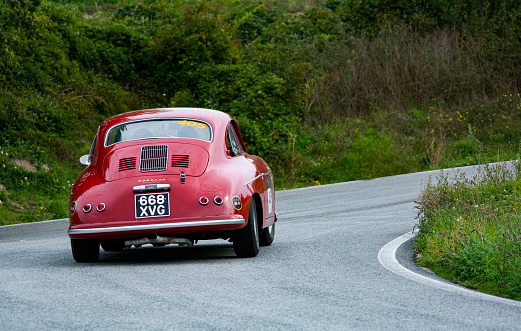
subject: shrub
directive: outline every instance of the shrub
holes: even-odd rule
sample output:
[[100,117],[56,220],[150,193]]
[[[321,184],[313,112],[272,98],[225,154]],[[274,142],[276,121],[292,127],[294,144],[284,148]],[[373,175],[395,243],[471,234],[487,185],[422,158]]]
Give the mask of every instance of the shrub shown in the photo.
[[514,169],[509,169],[504,163],[492,167],[488,167],[473,178],[466,178],[463,173],[452,179],[442,175],[436,184],[429,182],[422,192],[417,202],[420,213],[420,230],[415,244],[421,256],[418,262],[455,282],[490,293],[514,299],[521,300],[521,279],[518,274],[521,263],[521,230],[517,213],[521,183],[518,175],[519,165]]
[[[277,180],[290,187],[355,179],[476,162],[494,157],[511,158],[518,152],[520,136],[518,76],[520,43],[519,38],[519,4],[511,1],[497,1],[476,6],[475,0],[462,0],[454,2],[409,0],[400,2],[343,0],[320,3],[289,1],[264,2],[188,1],[79,1],[0,0],[0,146],[13,155],[40,164],[53,164],[57,171],[67,171],[80,155],[86,153],[96,128],[104,118],[130,110],[172,106],[188,106],[214,108],[228,112],[238,120],[249,152],[266,158],[276,173]],[[9,200],[24,207],[28,198],[24,192],[10,188]],[[67,199],[65,194],[52,199]]]

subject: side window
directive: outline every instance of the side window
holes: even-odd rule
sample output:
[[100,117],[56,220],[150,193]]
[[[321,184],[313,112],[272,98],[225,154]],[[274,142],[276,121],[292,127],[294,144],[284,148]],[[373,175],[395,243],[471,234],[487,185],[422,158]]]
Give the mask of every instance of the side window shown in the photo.
[[226,140],[227,148],[229,153],[233,158],[233,156],[242,155],[242,151],[238,142],[236,135],[232,126],[228,125],[226,136]]
[[247,153],[244,145],[240,136],[237,125],[236,123],[231,123],[231,126],[236,139],[237,145],[239,147],[241,154],[243,154]]
[[96,139],[97,135],[95,135],[93,142],[90,149],[88,160],[91,164],[92,163],[95,150],[96,146]]

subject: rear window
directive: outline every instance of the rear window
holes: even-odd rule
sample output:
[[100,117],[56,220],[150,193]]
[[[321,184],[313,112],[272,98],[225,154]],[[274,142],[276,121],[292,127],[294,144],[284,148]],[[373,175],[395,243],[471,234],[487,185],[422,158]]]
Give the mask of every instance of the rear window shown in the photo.
[[162,138],[180,138],[197,139],[207,141],[212,141],[212,127],[207,123],[199,120],[189,119],[155,119],[150,120],[130,122],[117,125],[110,129],[106,136],[105,142],[105,146],[109,146],[117,143],[136,140]]

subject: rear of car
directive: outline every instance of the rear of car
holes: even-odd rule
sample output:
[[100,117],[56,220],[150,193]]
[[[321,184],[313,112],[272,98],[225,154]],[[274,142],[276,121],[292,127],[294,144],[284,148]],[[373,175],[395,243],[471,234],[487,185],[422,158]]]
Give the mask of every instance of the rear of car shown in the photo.
[[[252,198],[240,192],[243,178],[231,164],[226,164],[225,152],[213,147],[215,138],[214,127],[207,121],[198,118],[165,116],[142,116],[137,119],[127,116],[119,122],[109,119],[100,126],[87,160],[88,167],[81,173],[74,185],[70,199],[70,226],[68,231],[74,258],[80,262],[96,261],[99,256],[99,243],[105,250],[112,251],[149,243],[154,245],[175,244],[190,244],[199,239],[229,238],[233,230],[244,228],[250,213],[241,207]],[[245,171],[254,171],[252,166],[247,164]]]

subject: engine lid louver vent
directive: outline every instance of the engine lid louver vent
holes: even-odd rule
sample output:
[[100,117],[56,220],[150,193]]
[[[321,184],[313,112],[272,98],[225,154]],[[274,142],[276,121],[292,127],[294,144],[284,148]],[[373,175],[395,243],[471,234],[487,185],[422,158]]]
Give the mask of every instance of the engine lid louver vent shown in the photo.
[[144,146],[141,148],[140,167],[140,172],[152,172],[163,171],[167,169],[168,161],[168,145],[151,145],[149,146]]
[[171,166],[173,167],[188,168],[189,166],[189,155],[172,155],[171,162]]
[[123,171],[136,169],[136,162],[137,158],[135,157],[130,157],[128,158],[124,158],[119,160],[119,171]]

